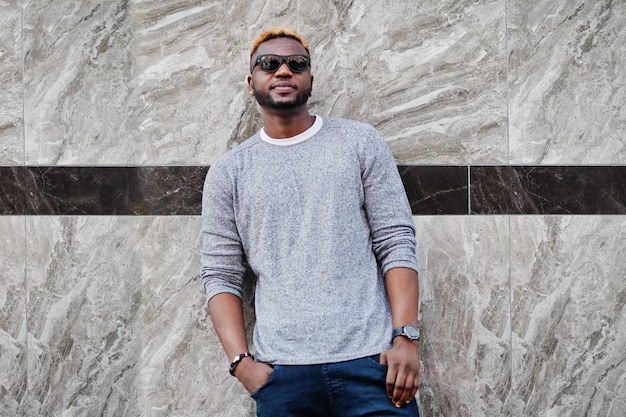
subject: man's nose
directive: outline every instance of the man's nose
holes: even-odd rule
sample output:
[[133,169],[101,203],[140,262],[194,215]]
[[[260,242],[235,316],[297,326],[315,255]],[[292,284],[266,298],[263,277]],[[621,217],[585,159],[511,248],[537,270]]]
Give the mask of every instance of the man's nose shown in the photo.
[[286,62],[282,62],[279,68],[276,72],[276,75],[279,76],[289,76],[293,75],[293,74]]

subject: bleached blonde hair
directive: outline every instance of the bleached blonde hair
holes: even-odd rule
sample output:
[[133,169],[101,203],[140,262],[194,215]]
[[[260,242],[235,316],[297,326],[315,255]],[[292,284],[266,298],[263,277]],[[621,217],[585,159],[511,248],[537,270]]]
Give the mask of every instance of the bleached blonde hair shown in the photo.
[[293,39],[297,41],[306,49],[307,53],[309,53],[309,46],[307,42],[295,31],[291,29],[282,27],[274,27],[264,32],[255,39],[252,44],[250,51],[250,56],[252,56],[259,46],[262,43],[272,39],[284,37]]

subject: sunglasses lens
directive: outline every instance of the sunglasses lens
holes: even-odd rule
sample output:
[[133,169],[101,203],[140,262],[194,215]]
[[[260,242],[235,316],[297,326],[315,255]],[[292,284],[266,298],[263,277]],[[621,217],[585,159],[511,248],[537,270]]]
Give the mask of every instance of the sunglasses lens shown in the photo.
[[292,72],[303,72],[307,69],[309,62],[309,60],[304,56],[289,56],[287,60],[287,63]]
[[269,72],[274,72],[279,69],[283,62],[286,62],[292,72],[305,72],[309,65],[309,58],[303,55],[293,55],[284,57],[276,55],[263,55],[258,58],[258,63],[262,71]]
[[259,62],[260,68],[262,71],[271,72],[277,71],[282,62],[280,57],[275,55],[267,55],[260,57]]

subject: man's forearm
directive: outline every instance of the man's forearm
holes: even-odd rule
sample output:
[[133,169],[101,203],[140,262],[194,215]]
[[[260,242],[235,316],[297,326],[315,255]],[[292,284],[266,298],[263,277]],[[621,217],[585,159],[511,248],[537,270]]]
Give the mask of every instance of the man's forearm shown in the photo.
[[392,313],[393,327],[395,328],[409,324],[418,325],[419,283],[417,272],[409,268],[392,268],[387,273],[385,277],[385,283]]
[[[402,337],[398,337],[393,340],[393,344],[391,349],[381,354],[381,362],[388,365],[386,380],[386,387],[387,393],[396,407],[401,407],[414,399],[420,383],[420,368],[418,342]],[[407,324],[418,325],[419,284],[417,272],[409,268],[391,268],[385,276],[386,287],[392,312],[393,328],[397,328]]]
[[[214,328],[230,361],[232,359],[242,353],[248,352],[248,346],[245,331],[245,327],[242,302],[240,298],[230,293],[222,293],[211,298],[208,306]],[[240,361],[234,372],[234,376],[239,380],[250,394],[256,391],[267,382],[273,370],[269,365],[251,360],[248,356]]]
[[248,346],[246,336],[242,302],[240,298],[230,293],[220,293],[211,298],[208,304],[208,308],[215,331],[229,360],[232,360],[235,356],[248,351]]

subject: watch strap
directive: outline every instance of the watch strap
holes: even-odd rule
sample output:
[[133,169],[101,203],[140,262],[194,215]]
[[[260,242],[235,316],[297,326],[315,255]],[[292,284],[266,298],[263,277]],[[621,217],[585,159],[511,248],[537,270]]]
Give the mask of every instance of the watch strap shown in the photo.
[[393,330],[391,340],[395,339],[398,336],[402,335],[404,332],[404,325]]
[[231,363],[229,368],[229,372],[233,377],[236,368],[241,361],[242,360],[247,357],[249,357],[255,360],[254,356],[249,352],[245,352],[236,356]]
[[[409,324],[409,325],[402,326],[397,328],[392,331],[392,335],[391,340],[393,341],[396,337],[401,336],[403,336],[407,338],[412,341],[419,341],[420,332],[418,327]],[[411,336],[406,330],[407,326],[416,332],[418,336]]]

